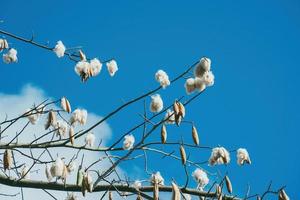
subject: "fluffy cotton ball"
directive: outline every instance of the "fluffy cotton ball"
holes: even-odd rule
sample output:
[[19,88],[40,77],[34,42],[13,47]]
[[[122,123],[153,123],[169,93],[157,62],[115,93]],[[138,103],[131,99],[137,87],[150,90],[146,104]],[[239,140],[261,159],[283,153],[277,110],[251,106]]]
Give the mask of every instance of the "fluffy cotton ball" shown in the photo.
[[24,167],[22,169],[21,173],[21,177],[24,179],[30,179],[30,173],[29,169],[25,164]]
[[58,157],[54,163],[52,165],[50,169],[51,175],[53,177],[61,177],[63,174],[64,167],[65,165],[63,161],[62,162],[61,158]]
[[211,155],[209,159],[209,163],[210,165],[223,164],[228,164],[230,161],[230,155],[228,151],[223,147],[216,147],[212,149],[212,151]]
[[251,164],[250,155],[249,157],[248,151],[244,148],[239,148],[237,151],[237,161],[238,165],[243,165],[245,163]]
[[192,173],[192,175],[196,182],[198,182],[198,186],[201,188],[203,188],[209,183],[209,179],[205,171],[202,170],[198,168]]
[[151,175],[150,180],[150,181],[152,184],[153,185],[156,183],[160,185],[164,185],[164,179],[161,175],[159,171]]
[[56,123],[55,127],[53,128],[57,129],[57,136],[64,137],[65,137],[68,130],[68,124],[64,121],[62,120],[58,120]]
[[159,94],[156,94],[151,96],[151,101],[150,108],[151,112],[160,112],[163,108],[163,101],[160,96]]
[[36,112],[36,111],[31,109],[27,109],[26,112],[27,117],[31,124],[36,124],[38,122],[39,118],[39,114],[37,113]]
[[17,62],[18,61],[17,54],[17,50],[13,48],[12,48],[5,54],[3,54],[3,61],[7,64],[14,62]]
[[53,50],[59,58],[64,56],[65,51],[66,49],[63,43],[61,42],[63,41],[58,41],[54,49]]
[[127,135],[124,137],[123,148],[126,150],[132,149],[135,141],[135,139],[133,135]]
[[204,83],[207,85],[205,86],[212,86],[214,83],[214,73],[213,75],[212,71],[209,71],[204,73],[202,78]]
[[185,83],[186,94],[187,93],[188,94],[192,93],[195,89],[195,79],[193,78],[188,78]]
[[168,76],[166,72],[162,70],[158,70],[155,75],[155,79],[159,82],[162,87],[165,88],[170,85],[169,77]]
[[85,125],[87,120],[87,115],[88,115],[86,110],[84,109],[77,109],[73,111],[70,121],[71,124],[73,125],[77,122],[82,125]]
[[102,68],[102,63],[96,58],[95,58],[90,61],[91,75],[94,76],[98,75],[100,72]]
[[203,59],[202,57],[197,65],[196,65],[194,73],[196,77],[202,77],[205,72],[210,71],[211,67],[211,60],[209,58],[205,57],[203,57]]
[[165,119],[169,119],[164,123],[169,124],[174,124],[175,122],[175,115],[173,110],[172,112],[169,108],[166,112],[164,119],[167,120]]
[[194,84],[195,82],[195,89],[196,89],[200,92],[201,92],[206,88],[206,84],[203,79],[204,78],[200,78],[196,77],[195,80]]
[[142,183],[142,182],[138,180],[137,180],[132,184],[132,188],[133,186],[137,191],[140,187],[141,189]]
[[89,133],[86,135],[85,142],[86,146],[93,147],[94,145],[95,139],[95,135],[93,133]]
[[108,71],[110,75],[110,76],[114,76],[115,74],[118,70],[118,66],[115,60],[112,60],[106,63]]

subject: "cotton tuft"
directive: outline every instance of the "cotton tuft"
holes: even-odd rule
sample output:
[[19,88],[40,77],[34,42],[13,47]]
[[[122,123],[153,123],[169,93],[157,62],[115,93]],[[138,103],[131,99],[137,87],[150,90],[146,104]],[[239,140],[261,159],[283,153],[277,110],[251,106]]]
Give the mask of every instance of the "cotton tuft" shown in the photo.
[[57,56],[59,58],[63,57],[66,49],[63,43],[61,42],[63,41],[58,41],[54,49],[53,50]]
[[61,158],[58,157],[54,163],[52,165],[50,169],[51,175],[53,177],[58,177],[58,178],[62,176],[63,175],[64,165],[65,165],[63,161],[62,162]]
[[5,54],[3,54],[3,61],[7,64],[11,63],[16,62],[18,61],[17,54],[17,50],[13,48],[12,48]]
[[162,70],[158,70],[155,75],[155,79],[159,82],[163,89],[167,88],[166,87],[170,85],[169,77],[168,76],[166,72]]
[[209,182],[209,179],[205,171],[202,170],[198,168],[192,173],[192,175],[196,182],[198,182],[198,187],[203,189]]
[[73,111],[70,121],[71,124],[73,125],[77,123],[79,123],[81,125],[85,125],[87,120],[87,115],[88,115],[86,110],[84,109],[77,109]]
[[152,174],[150,178],[150,181],[153,186],[155,184],[164,185],[164,179],[161,175],[159,171],[157,172]]
[[134,136],[130,134],[131,135],[127,135],[124,137],[123,148],[123,149],[128,150],[132,149],[134,144],[135,140]]
[[106,63],[108,71],[111,77],[115,75],[115,74],[118,70],[118,66],[115,60],[111,60]]
[[239,148],[237,151],[237,161],[238,165],[243,165],[244,163],[251,164],[251,160],[247,150],[244,148]]
[[160,112],[163,108],[163,101],[160,96],[159,94],[156,94],[151,96],[151,101],[150,108],[151,112]]
[[93,133],[89,133],[86,135],[85,142],[86,146],[91,147],[95,146],[94,145],[95,139],[95,135]]
[[24,180],[25,179],[29,180],[30,178],[30,173],[29,169],[25,164],[23,168],[22,167],[21,176]]
[[211,60],[209,58],[205,57],[203,57],[203,59],[202,57],[197,65],[196,65],[194,73],[195,77],[202,77],[205,72],[210,71],[211,67]]
[[189,94],[193,92],[194,92],[195,88],[195,79],[193,78],[188,78],[185,83],[185,85],[186,93]]
[[223,147],[216,147],[212,149],[212,151],[211,155],[209,159],[209,164],[213,166],[213,165],[220,164],[228,164],[230,161],[230,155],[228,151]]
[[166,120],[165,123],[168,124],[174,124],[175,122],[175,115],[173,110],[172,112],[169,108],[166,112],[164,119]]

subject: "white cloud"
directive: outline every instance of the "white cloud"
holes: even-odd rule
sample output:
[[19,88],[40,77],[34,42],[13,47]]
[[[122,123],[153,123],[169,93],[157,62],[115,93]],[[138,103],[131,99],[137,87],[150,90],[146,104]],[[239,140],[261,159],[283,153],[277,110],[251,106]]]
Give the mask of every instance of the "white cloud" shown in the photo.
[[[38,104],[47,99],[55,100],[51,97],[49,97],[40,89],[30,85],[26,85],[19,94],[8,94],[0,93],[0,121],[4,120],[6,117],[11,118],[16,117],[23,113],[34,104]],[[19,138],[19,142],[27,142],[32,140],[35,136],[39,136],[45,132],[44,127],[45,121],[45,117],[42,117],[36,125],[29,124],[29,125],[21,135]],[[112,135],[112,132],[108,124],[104,122],[93,130],[96,137],[96,142],[97,146],[101,139],[102,141],[101,145],[105,145]],[[38,198],[47,200],[48,199],[53,199],[47,194],[44,191],[32,189],[24,189],[24,193],[25,199],[34,199]],[[27,123],[28,119],[22,119],[4,133],[8,135],[1,142],[8,141]],[[61,148],[59,149],[51,149],[51,153],[54,158],[58,155],[65,158],[68,163],[69,159],[78,152],[76,150]],[[46,181],[44,170],[45,165],[37,165],[31,170],[39,170],[38,173],[32,173],[31,178],[33,179]],[[93,113],[89,112],[86,126],[81,126],[76,130],[88,128],[93,124],[101,119],[101,117]],[[96,160],[104,154],[97,152],[93,152],[85,155],[85,160],[86,166]],[[0,193],[12,194],[20,191],[19,188],[8,187],[0,184]],[[32,161],[19,155],[16,155],[16,159],[19,164],[27,163],[27,164],[31,165]],[[49,191],[59,199],[65,199],[68,193],[64,192]],[[110,164],[107,160],[101,162],[95,166],[98,170],[107,168]],[[100,193],[93,193],[87,195],[86,199],[100,199]],[[76,171],[66,182],[71,183],[75,183],[76,179]],[[84,138],[74,140],[79,145],[84,145]],[[42,150],[38,150],[34,149],[34,155],[38,155]],[[49,160],[49,156],[45,154],[41,159],[45,159]],[[12,200],[21,198],[19,194],[18,196],[10,198]],[[118,167],[119,174],[124,174],[124,172]],[[25,153],[30,153],[28,150],[20,149]],[[82,154],[79,154],[78,165]],[[67,119],[71,115],[64,114]],[[78,192],[78,196],[82,199],[82,195]],[[76,105],[72,105],[74,110]],[[0,150],[1,154],[4,150]]]

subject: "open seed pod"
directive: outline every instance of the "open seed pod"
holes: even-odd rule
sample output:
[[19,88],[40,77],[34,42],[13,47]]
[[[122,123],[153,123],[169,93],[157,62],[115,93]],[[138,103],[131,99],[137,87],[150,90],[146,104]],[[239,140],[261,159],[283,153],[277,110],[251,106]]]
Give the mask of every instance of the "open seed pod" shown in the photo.
[[179,101],[177,102],[179,109],[179,113],[178,114],[182,116],[183,119],[185,116],[185,112],[186,114],[184,105],[180,102]]
[[45,126],[45,130],[47,130],[52,124],[52,126],[55,125],[56,121],[56,115],[54,111],[52,109],[48,114],[47,122],[46,122]]
[[279,193],[279,200],[289,200],[289,198],[284,189],[281,189]]
[[71,113],[71,106],[67,98],[63,97],[61,100],[61,108],[65,111],[69,113]]
[[175,116],[179,114],[179,106],[177,102],[177,100],[176,100],[173,105],[173,108]]
[[12,153],[10,149],[6,149],[3,155],[3,163],[4,171],[8,169],[9,170],[11,169],[12,165],[13,158],[12,157]]

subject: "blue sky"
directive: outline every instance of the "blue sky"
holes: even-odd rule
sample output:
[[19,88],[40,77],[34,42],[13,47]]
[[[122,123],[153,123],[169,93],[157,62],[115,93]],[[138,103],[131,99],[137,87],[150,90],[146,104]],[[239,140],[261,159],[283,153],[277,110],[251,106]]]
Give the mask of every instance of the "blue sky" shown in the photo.
[[[211,146],[223,145],[229,149],[235,149],[239,147],[247,147],[252,158],[253,165],[240,168],[236,166],[234,157],[231,165],[227,167],[219,167],[223,172],[228,170],[237,193],[244,194],[249,182],[254,193],[263,192],[270,180],[274,181],[274,186],[286,185],[292,199],[300,198],[298,191],[300,184],[299,155],[299,103],[300,97],[297,91],[299,86],[299,63],[300,5],[299,1],[207,1],[138,1],[87,1],[83,2],[51,1],[2,1],[0,18],[5,21],[0,24],[0,28],[30,38],[33,30],[36,40],[43,43],[49,41],[51,46],[61,39],[67,47],[82,46],[89,57],[97,57],[103,61],[113,57],[117,60],[120,69],[115,77],[111,78],[104,71],[96,78],[89,80],[87,84],[80,83],[79,78],[74,72],[74,63],[66,59],[59,59],[50,52],[12,40],[11,45],[18,49],[19,64],[7,65],[1,62],[0,93],[18,93],[24,85],[29,83],[44,90],[48,96],[59,98],[66,95],[73,104],[103,116],[124,101],[157,86],[154,80],[154,73],[161,68],[168,72],[170,77],[174,77],[204,55],[212,58],[212,69],[216,77],[215,85],[204,93],[200,98],[189,107],[188,118],[194,120],[199,128],[203,144]],[[141,102],[126,112],[122,112],[119,116],[108,121],[115,135],[121,134],[136,122],[141,120],[137,114],[143,111]],[[169,160],[152,165],[151,169],[160,171],[179,180],[184,174],[179,164],[165,167]],[[184,94],[183,80],[171,88],[161,92],[162,97],[169,103],[176,97]],[[192,155],[201,162],[206,159],[210,152],[196,152]],[[190,130],[187,128],[173,130],[175,135]],[[136,172],[125,164],[129,174]],[[160,157],[154,156],[154,161],[159,161]],[[143,168],[137,163],[135,169]]]

